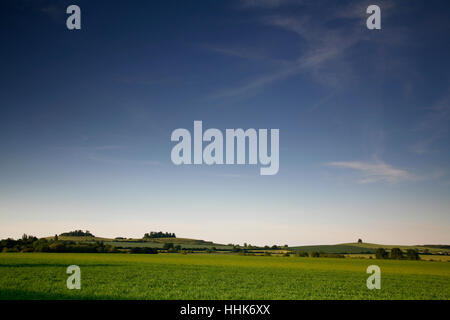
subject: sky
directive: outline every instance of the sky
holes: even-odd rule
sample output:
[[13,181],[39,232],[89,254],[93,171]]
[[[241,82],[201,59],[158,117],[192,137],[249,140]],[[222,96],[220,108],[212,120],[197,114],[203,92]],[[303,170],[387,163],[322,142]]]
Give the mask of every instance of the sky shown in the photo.
[[[221,243],[298,245],[348,243],[361,238],[366,242],[393,244],[450,244],[450,30],[448,1],[325,1],[261,0],[203,1],[89,1],[5,0],[0,5],[0,238],[19,237],[24,233],[42,237],[81,228],[103,237],[140,237],[151,231],[175,232],[180,237],[209,240]],[[277,175],[261,176],[258,165],[173,165],[170,155],[175,143],[170,140],[172,131],[181,127],[193,132],[193,121],[202,120],[204,129],[253,128],[279,129],[280,167]],[[81,30],[66,29],[66,8],[73,3],[81,7]],[[366,7],[376,3],[381,9],[381,30],[368,30]]]

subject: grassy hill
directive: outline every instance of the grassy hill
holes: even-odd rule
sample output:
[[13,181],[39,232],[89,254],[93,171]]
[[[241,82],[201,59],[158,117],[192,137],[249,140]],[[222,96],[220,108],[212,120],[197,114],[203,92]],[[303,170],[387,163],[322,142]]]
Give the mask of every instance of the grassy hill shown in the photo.
[[[187,238],[150,238],[146,239],[138,238],[124,238],[118,239],[112,238],[85,236],[58,236],[59,240],[81,242],[89,242],[102,241],[106,244],[112,245],[118,248],[147,247],[158,248],[162,248],[165,243],[172,243],[176,246],[179,245],[183,248],[195,249],[204,248],[210,248],[214,247],[219,250],[230,250],[233,246],[203,240]],[[297,246],[289,247],[290,251],[308,252],[317,251],[315,252],[346,254],[374,254],[377,248],[383,248],[389,250],[393,248],[399,248],[403,250],[412,249],[418,250],[419,253],[440,254],[450,253],[450,245],[417,245],[413,246],[401,245],[375,244],[371,243],[344,243],[333,245],[319,245]],[[52,239],[55,237],[46,237],[46,239]],[[256,250],[263,250],[261,247]]]
[[214,247],[217,249],[231,249],[231,246],[220,244],[215,243],[210,241],[201,240],[186,238],[153,238],[151,239],[130,239],[112,240],[104,242],[119,248],[140,247],[145,247],[162,248],[165,243],[172,243],[176,246],[179,245],[183,248],[210,248]]
[[403,250],[412,249],[418,250],[420,253],[424,253],[427,249],[429,253],[435,253],[433,254],[442,253],[450,253],[450,249],[445,247],[449,247],[450,246],[442,245],[431,245],[433,246],[419,245],[412,246],[404,245],[393,245],[383,244],[363,243],[346,243],[341,245],[345,246],[349,246],[376,250],[378,248],[392,249],[393,248],[399,248]]
[[[138,238],[130,238],[118,239],[101,237],[83,236],[58,236],[58,239],[64,241],[85,242],[89,242],[102,241],[106,244],[112,245],[118,248],[145,247],[162,248],[165,243],[173,243],[175,246],[178,245],[182,246],[184,248],[210,248],[214,247],[217,249],[231,249],[232,247],[227,245],[215,243],[211,241],[200,240],[196,239],[184,238],[150,238],[146,239]],[[45,237],[49,240],[55,237]]]
[[435,254],[450,253],[450,247],[446,245],[417,245],[415,246],[399,245],[375,244],[371,243],[342,243],[344,244],[330,245],[299,246],[291,247],[289,248],[296,251],[305,252],[310,252],[314,251],[326,253],[354,254],[360,254],[375,253],[377,248],[383,248],[387,250],[394,248],[399,248],[405,251],[408,249],[413,249],[418,250],[419,253],[426,253]]

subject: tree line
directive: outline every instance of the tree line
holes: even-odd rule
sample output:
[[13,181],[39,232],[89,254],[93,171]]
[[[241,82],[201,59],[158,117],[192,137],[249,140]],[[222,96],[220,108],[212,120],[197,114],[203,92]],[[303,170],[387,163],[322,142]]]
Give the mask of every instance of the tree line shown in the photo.
[[10,238],[1,240],[0,243],[0,251],[5,252],[63,252],[70,253],[68,252],[79,253],[114,253],[119,251],[112,245],[105,244],[101,241],[80,243],[72,241],[60,241],[56,235],[53,239],[47,239],[43,238],[39,239],[36,237],[24,234],[21,239],[15,240]]
[[378,248],[375,253],[376,259],[389,259],[404,260],[402,259],[409,260],[420,260],[420,257],[418,251],[414,249],[407,249],[405,253],[399,248],[392,248],[390,252],[387,251],[383,248]]

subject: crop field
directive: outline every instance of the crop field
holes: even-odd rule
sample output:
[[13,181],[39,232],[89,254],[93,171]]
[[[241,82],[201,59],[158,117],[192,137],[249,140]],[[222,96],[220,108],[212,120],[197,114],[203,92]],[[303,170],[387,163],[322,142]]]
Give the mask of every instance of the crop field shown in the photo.
[[[122,254],[37,253],[0,253],[0,299],[446,299],[450,299],[450,263],[446,262],[318,258],[247,256],[227,254],[158,254],[154,255]],[[381,290],[368,290],[366,286],[366,267],[375,263],[381,267]],[[81,269],[81,290],[66,289],[66,267],[73,264],[78,265]]]

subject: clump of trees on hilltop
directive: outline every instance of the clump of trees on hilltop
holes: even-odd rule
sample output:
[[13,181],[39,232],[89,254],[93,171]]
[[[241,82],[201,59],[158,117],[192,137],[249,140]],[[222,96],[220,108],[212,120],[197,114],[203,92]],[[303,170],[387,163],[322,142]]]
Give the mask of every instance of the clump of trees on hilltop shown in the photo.
[[153,232],[153,231],[149,233],[145,233],[143,238],[145,239],[154,238],[176,238],[176,237],[175,233],[161,232]]
[[86,231],[78,230],[74,230],[76,231],[64,232],[66,233],[61,233],[60,236],[69,236],[84,237],[86,236],[95,237],[91,232],[87,230]]
[[407,249],[405,254],[400,248],[392,248],[390,252],[387,251],[383,248],[378,248],[375,253],[377,259],[391,259],[404,260],[402,259],[409,260],[420,260],[420,257],[418,251],[414,249]]

